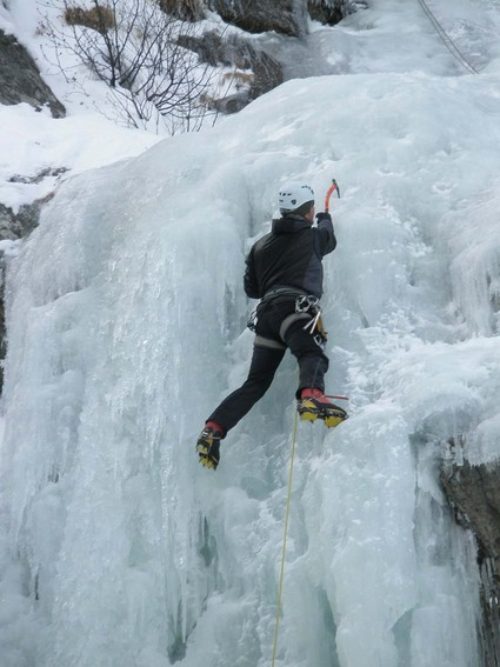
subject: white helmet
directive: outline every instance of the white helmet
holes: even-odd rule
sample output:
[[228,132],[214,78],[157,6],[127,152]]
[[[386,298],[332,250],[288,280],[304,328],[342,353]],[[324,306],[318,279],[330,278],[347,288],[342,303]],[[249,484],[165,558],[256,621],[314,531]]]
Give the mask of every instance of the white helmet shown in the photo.
[[314,202],[314,192],[310,185],[299,182],[287,182],[280,187],[279,194],[279,209],[282,214],[293,212],[307,202]]

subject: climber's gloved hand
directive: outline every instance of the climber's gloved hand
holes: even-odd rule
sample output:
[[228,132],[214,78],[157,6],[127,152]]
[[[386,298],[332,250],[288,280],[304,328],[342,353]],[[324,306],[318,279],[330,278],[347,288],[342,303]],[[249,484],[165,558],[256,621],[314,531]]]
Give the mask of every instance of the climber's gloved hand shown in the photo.
[[318,223],[325,221],[332,222],[332,218],[329,212],[318,212],[316,215],[316,219]]

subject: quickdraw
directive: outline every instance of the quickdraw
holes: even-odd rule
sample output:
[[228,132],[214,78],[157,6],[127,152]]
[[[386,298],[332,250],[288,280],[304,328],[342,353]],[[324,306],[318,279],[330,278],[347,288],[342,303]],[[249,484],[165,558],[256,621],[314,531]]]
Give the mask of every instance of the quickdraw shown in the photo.
[[257,307],[251,312],[251,313],[248,319],[247,324],[247,328],[251,331],[255,333],[258,318]]
[[313,335],[315,341],[320,347],[324,347],[327,341],[327,332],[324,327],[322,317],[322,313],[319,300],[315,295],[305,295],[297,298],[295,307],[297,313],[305,313],[311,315],[311,319],[304,325],[303,329]]

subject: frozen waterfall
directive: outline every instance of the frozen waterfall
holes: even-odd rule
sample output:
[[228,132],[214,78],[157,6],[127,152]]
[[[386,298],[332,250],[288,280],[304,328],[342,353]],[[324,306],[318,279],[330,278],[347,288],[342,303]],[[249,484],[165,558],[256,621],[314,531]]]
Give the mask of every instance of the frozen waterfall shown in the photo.
[[274,209],[275,191],[284,178],[304,177],[320,196],[335,175],[343,191],[333,213],[339,248],[325,260],[330,392],[349,394],[351,419],[331,433],[319,425],[300,425],[278,660],[281,667],[478,667],[478,576],[473,538],[456,525],[438,483],[442,459],[461,455],[446,442],[467,431],[479,461],[498,457],[500,361],[498,331],[500,260],[498,223],[500,131],[497,76],[449,78],[394,73],[351,75],[289,82],[212,130],[166,140],[135,159],[85,173],[65,183],[41,222],[10,267],[8,312],[9,338],[5,399],[6,430],[1,456],[1,516],[8,529],[0,544],[1,584],[0,648],[3,667],[237,667],[270,666],[296,372],[289,358],[268,394],[223,443],[221,468],[213,475],[197,465],[193,444],[206,416],[228,389],[237,387],[245,375],[253,337],[244,329],[249,306],[240,287],[244,256],[251,240],[266,230]]

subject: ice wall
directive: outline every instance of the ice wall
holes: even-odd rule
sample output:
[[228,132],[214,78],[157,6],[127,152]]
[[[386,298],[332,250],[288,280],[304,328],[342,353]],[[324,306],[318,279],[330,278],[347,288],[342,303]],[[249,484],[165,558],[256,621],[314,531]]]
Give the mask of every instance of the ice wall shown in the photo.
[[[497,337],[467,338],[488,306],[471,305],[471,284],[486,279],[483,260],[469,259],[467,276],[458,268],[470,225],[481,224],[485,192],[498,192],[491,168],[499,155],[500,127],[495,99],[496,76],[459,80],[394,74],[291,81],[210,132],[166,140],[136,159],[78,176],[63,186],[11,269],[8,317],[10,342],[6,373],[6,433],[1,455],[2,516],[9,527],[0,549],[3,576],[0,587],[6,613],[0,620],[0,644],[5,666],[162,667],[175,662],[186,667],[265,667],[270,661],[296,370],[288,359],[269,394],[224,442],[221,466],[215,475],[198,467],[193,446],[204,419],[225,392],[243,380],[252,344],[250,332],[243,332],[248,305],[240,289],[244,255],[250,239],[266,230],[281,179],[303,177],[321,194],[335,175],[344,195],[334,210],[339,247],[326,261],[325,307],[332,367],[329,390],[350,395],[351,419],[333,432],[300,426],[278,663],[290,667],[478,667],[476,631],[478,584],[473,539],[455,525],[437,481],[441,459],[454,456],[444,442],[496,416],[494,393],[500,375]],[[485,241],[490,286],[498,276]],[[463,212],[461,242],[454,234],[457,212]]]

